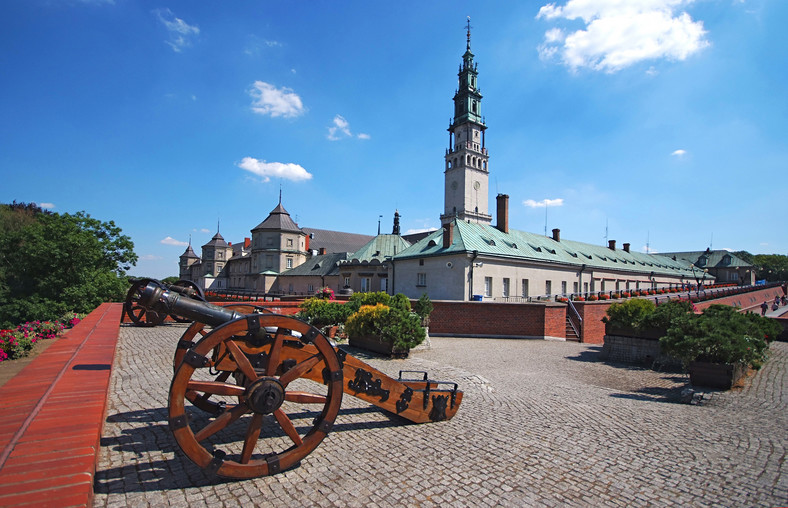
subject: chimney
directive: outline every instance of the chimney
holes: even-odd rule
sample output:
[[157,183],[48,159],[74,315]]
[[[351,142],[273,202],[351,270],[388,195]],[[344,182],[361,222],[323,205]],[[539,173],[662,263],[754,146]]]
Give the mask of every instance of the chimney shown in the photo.
[[448,223],[443,226],[443,248],[447,249],[452,246],[453,240],[453,223]]
[[327,253],[327,249],[325,247],[321,247],[319,250],[319,255],[325,255]]
[[609,240],[608,244],[609,249],[610,249],[614,251],[616,250],[616,241],[614,240]]
[[556,241],[556,242],[560,242],[560,229],[556,228],[554,229],[552,229],[552,239]]
[[249,237],[245,237],[244,239],[243,248],[245,249],[249,249],[251,244],[251,240]]
[[623,243],[623,250],[628,253],[630,252],[630,243]]
[[505,194],[498,194],[496,199],[497,201],[497,224],[496,229],[497,229],[504,233],[508,233],[508,208],[509,196]]

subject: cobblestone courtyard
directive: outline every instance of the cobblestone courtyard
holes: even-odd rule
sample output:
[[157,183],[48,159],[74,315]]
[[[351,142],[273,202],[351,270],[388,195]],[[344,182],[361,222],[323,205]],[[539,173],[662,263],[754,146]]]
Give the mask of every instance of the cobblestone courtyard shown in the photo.
[[182,454],[167,428],[166,403],[172,372],[172,354],[185,325],[169,325],[152,328],[122,327],[95,485],[95,506],[567,506],[788,506],[788,466],[785,462],[788,439],[788,343],[774,343],[770,361],[743,389],[711,395],[700,407],[677,403],[688,377],[598,362],[599,347],[569,342],[433,338],[431,350],[414,352],[408,360],[390,360],[358,354],[371,365],[395,377],[400,369],[428,370],[432,379],[457,381],[465,397],[456,418],[448,422],[414,425],[345,394],[336,424],[323,443],[296,468],[274,476],[244,481],[229,481],[208,477]]

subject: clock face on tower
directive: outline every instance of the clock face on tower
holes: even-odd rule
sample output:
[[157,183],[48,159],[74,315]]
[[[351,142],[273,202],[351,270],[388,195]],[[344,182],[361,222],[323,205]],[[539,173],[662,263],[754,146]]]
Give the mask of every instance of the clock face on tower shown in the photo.
[[475,190],[479,190],[480,186],[480,182],[476,181],[477,182],[474,182],[473,186]]

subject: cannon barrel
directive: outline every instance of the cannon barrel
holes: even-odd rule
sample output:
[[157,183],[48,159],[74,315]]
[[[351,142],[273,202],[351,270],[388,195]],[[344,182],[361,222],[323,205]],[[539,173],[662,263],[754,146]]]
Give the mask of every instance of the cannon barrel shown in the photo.
[[146,309],[182,317],[201,322],[214,327],[218,326],[243,316],[243,314],[209,303],[183,296],[177,292],[150,281],[143,291],[138,303]]

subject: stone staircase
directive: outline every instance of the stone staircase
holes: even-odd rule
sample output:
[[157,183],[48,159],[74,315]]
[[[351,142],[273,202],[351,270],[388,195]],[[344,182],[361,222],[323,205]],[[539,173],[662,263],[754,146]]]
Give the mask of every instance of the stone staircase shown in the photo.
[[565,336],[567,341],[574,341],[579,342],[580,338],[577,334],[572,326],[571,322],[569,317],[567,315],[566,320]]

